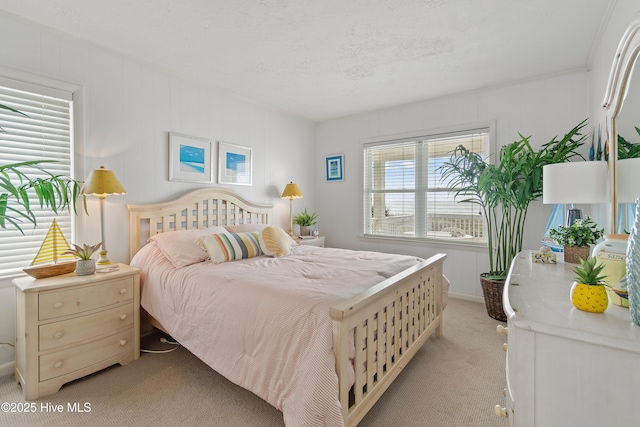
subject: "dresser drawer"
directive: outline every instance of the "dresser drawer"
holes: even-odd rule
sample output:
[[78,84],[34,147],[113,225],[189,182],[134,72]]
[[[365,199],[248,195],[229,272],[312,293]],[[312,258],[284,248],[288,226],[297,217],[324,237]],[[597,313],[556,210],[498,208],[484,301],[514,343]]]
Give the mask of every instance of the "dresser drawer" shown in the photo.
[[81,345],[65,350],[58,352],[40,356],[39,360],[40,376],[39,381],[44,381],[82,369],[122,353],[133,352],[133,329],[129,329],[124,331],[99,340]]
[[39,326],[39,350],[42,351],[51,349],[107,334],[127,326],[131,326],[134,321],[134,311],[132,303],[89,315]]
[[103,307],[133,299],[134,278],[127,277],[103,282],[95,285],[64,290],[48,292],[43,292],[39,294],[39,320],[51,319],[67,315],[71,315],[98,308]]

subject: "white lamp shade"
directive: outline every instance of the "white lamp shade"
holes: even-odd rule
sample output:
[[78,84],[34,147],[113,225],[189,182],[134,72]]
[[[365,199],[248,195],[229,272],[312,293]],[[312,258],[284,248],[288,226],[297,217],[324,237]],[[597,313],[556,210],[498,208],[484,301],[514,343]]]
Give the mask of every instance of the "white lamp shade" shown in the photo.
[[603,203],[608,201],[608,170],[607,163],[603,161],[585,161],[581,162],[570,162],[547,165],[543,167],[543,204],[582,204]]
[[616,197],[618,203],[635,203],[640,196],[640,158],[634,158],[630,159],[623,159],[616,162],[617,179],[616,180]]

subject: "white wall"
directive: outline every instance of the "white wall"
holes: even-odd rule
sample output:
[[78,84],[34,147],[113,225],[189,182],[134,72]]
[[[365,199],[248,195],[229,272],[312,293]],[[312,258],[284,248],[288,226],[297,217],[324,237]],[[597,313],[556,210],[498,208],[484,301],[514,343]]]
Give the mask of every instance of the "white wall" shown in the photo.
[[[278,197],[290,179],[296,181],[305,195],[304,205],[314,211],[314,177],[309,160],[314,151],[314,123],[252,102],[214,88],[195,85],[149,64],[125,57],[9,15],[0,14],[0,66],[15,70],[17,74],[29,79],[35,75],[70,83],[82,88],[75,94],[76,144],[76,178],[82,180],[88,172],[102,165],[113,170],[127,191],[127,195],[109,197],[106,201],[106,236],[111,261],[129,262],[127,204],[149,203],[167,200],[200,185],[168,181],[168,132],[177,132],[215,141],[219,140],[253,148],[253,186],[229,186],[250,200],[276,204],[275,223],[288,229],[289,202]],[[0,284],[0,342],[14,342],[14,290],[6,281]],[[100,239],[98,202],[92,199],[89,204],[89,217],[80,215],[76,242],[97,243]],[[0,375],[4,367],[13,360],[13,350],[7,346],[0,346]]]
[[[317,205],[321,224],[331,224],[320,228],[327,238],[327,245],[357,249],[404,253],[427,257],[439,252],[449,254],[445,266],[445,273],[451,281],[451,292],[481,298],[482,292],[478,278],[479,274],[488,270],[488,256],[486,250],[454,245],[389,243],[360,238],[362,155],[362,139],[495,120],[497,124],[497,147],[519,139],[518,132],[532,137],[532,143],[538,147],[558,135],[561,137],[589,115],[589,86],[587,72],[577,72],[430,100],[319,123],[316,135],[316,155],[320,166],[326,154],[345,153],[345,182],[325,183],[321,169],[317,176]],[[536,201],[528,213],[524,248],[538,248],[551,207]]]
[[621,38],[631,21],[640,14],[640,4],[635,0],[616,0],[616,5],[612,12],[605,30],[594,55],[593,63],[590,72],[590,88],[592,94],[591,113],[594,122],[605,124],[605,117],[610,116],[610,111],[602,108],[605,92],[612,63],[619,43]]

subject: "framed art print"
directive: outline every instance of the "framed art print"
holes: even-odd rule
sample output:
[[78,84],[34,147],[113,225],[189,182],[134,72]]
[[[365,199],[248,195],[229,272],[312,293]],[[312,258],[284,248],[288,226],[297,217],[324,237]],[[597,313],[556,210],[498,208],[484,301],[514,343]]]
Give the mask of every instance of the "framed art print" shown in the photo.
[[212,161],[213,157],[212,146],[212,141],[176,133],[169,133],[169,181],[176,181],[194,182],[205,183],[213,183],[213,172]]
[[220,141],[218,143],[218,183],[222,183],[242,185],[252,185],[252,154],[250,148],[231,144]]
[[344,181],[344,154],[338,154],[336,155],[327,156],[325,160],[326,176],[326,181],[330,182],[335,181]]

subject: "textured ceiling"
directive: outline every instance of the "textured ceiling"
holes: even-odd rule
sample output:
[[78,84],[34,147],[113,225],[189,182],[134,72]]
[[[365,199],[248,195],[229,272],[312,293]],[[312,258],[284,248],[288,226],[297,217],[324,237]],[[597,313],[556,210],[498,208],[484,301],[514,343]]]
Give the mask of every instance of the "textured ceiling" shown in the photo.
[[422,0],[0,0],[0,9],[118,52],[156,64],[186,77],[297,115],[318,121],[489,86],[563,72],[588,69],[591,55],[614,0]]

